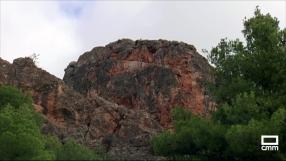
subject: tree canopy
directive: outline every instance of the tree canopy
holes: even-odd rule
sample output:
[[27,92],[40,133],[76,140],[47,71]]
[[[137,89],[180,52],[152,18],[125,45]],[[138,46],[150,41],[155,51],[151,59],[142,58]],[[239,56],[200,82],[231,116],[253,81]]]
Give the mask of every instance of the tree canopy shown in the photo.
[[[154,153],[158,155],[164,155],[175,158],[184,156],[193,159],[245,160],[285,160],[286,148],[286,85],[286,29],[281,30],[279,27],[279,21],[269,14],[262,14],[258,7],[254,11],[254,16],[243,21],[244,27],[242,31],[245,39],[244,42],[238,39],[234,40],[222,39],[218,45],[211,50],[208,57],[209,61],[215,66],[215,82],[209,84],[208,88],[217,104],[217,110],[211,114],[211,118],[200,118],[190,113],[181,109],[174,109],[173,121],[175,126],[174,132],[165,132],[153,138],[152,142]],[[260,150],[260,135],[279,135],[279,151],[264,152]]]

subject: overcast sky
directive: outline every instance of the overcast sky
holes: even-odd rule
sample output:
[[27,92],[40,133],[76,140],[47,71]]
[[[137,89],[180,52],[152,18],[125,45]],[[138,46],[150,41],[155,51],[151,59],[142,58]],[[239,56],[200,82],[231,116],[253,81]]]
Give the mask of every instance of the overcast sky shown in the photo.
[[14,58],[29,56],[34,53],[39,54],[39,66],[60,78],[63,77],[65,67],[72,61],[76,60],[83,53],[92,49],[93,47],[105,45],[110,42],[123,38],[140,39],[164,39],[182,41],[195,45],[199,52],[203,49],[209,50],[218,43],[221,38],[227,37],[231,39],[238,38],[242,38],[242,21],[244,17],[252,17],[255,6],[259,5],[263,13],[269,13],[279,19],[281,28],[285,28],[286,20],[286,1],[210,1],[181,1],[173,0],[163,1],[159,0],[155,1],[99,1],[32,1],[0,0],[1,6],[1,31],[0,35],[1,41],[1,57],[11,62]]

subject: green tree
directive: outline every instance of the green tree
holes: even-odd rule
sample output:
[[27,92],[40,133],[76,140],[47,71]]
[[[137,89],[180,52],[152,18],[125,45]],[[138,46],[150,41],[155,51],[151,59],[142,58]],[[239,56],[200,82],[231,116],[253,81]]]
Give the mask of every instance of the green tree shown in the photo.
[[226,139],[230,148],[229,147],[229,151],[234,157],[235,158],[239,158],[239,160],[243,160],[260,159],[258,158],[257,157],[257,153],[261,153],[260,148],[260,138],[261,134],[267,134],[267,130],[268,132],[270,130],[265,129],[264,123],[255,120],[251,120],[248,125],[234,125],[228,130],[226,135]]
[[[244,26],[243,33],[245,37],[245,45],[238,40],[234,41],[228,41],[224,39],[219,43],[217,47],[213,48],[209,56],[209,60],[215,65],[216,75],[216,82],[209,87],[218,103],[218,110],[213,113],[212,117],[215,121],[226,125],[230,125],[226,135],[228,146],[227,152],[239,160],[255,159],[280,160],[284,157],[281,152],[273,153],[262,153],[259,150],[259,144],[260,136],[264,134],[278,134],[281,140],[285,139],[285,128],[283,117],[284,113],[282,109],[285,109],[286,101],[286,90],[285,86],[286,78],[286,52],[285,30],[280,30],[278,20],[269,14],[263,15],[257,6],[253,17],[244,20]],[[281,121],[273,121],[274,117]],[[241,140],[243,140],[244,144],[240,144]]]
[[45,149],[45,141],[40,131],[38,124],[37,124],[33,114],[34,111],[26,105],[20,106],[17,109],[9,105],[5,105],[0,112],[0,156],[1,160],[34,160],[41,159],[45,160],[50,159],[55,159]]
[[23,104],[27,104],[28,105],[32,104],[32,100],[31,97],[24,95],[21,91],[16,88],[9,86],[0,86],[0,107],[4,107],[5,105],[9,104],[14,107],[17,108],[23,105]]
[[229,125],[236,124],[246,124],[252,119],[258,119],[258,120],[269,116],[268,112],[265,108],[261,107],[260,108],[257,102],[259,102],[258,101],[253,91],[250,94],[246,93],[238,94],[235,99],[231,100],[231,105],[227,103],[226,103],[219,108],[212,116],[213,120],[225,124]]
[[[243,125],[239,124],[231,126],[226,135],[226,139],[229,146],[229,154],[240,160],[283,160],[283,154],[285,154],[285,144],[286,115],[286,111],[283,107],[274,112],[270,119],[258,120],[253,119],[248,122],[248,124]],[[261,135],[272,135],[274,134],[279,135],[279,151],[269,152],[268,153],[260,150],[260,139]],[[241,142],[243,139],[243,145]]]
[[[286,136],[286,40],[286,29],[280,30],[278,20],[269,14],[262,14],[259,8],[257,7],[252,18],[244,19],[244,28],[242,31],[245,38],[245,43],[239,40],[232,40],[222,39],[220,43],[212,49],[208,57],[209,61],[215,66],[215,82],[208,85],[217,105],[218,110],[212,113],[210,118],[200,118],[192,115],[188,112],[181,109],[175,109],[173,112],[173,121],[175,128],[173,132],[166,132],[155,137],[152,143],[156,154],[171,156],[182,156],[187,155],[191,158],[201,159],[236,160],[285,160]],[[264,152],[260,150],[260,135],[279,135],[279,141],[280,150],[275,152]]]
[[[282,107],[275,111],[271,117],[271,120],[269,121],[270,131],[275,134],[279,134],[279,150],[282,154],[286,154],[286,109]],[[280,157],[284,157],[284,161],[286,156],[285,155]]]
[[254,14],[254,17],[244,20],[244,27],[243,31],[246,41],[246,46],[240,40],[230,41],[226,39],[222,39],[218,46],[212,49],[208,57],[211,63],[215,64],[216,76],[216,82],[211,89],[218,103],[231,102],[231,99],[240,93],[254,91],[258,97],[259,96],[272,95],[274,100],[274,98],[283,100],[285,104],[286,60],[285,30],[279,30],[279,21],[271,16],[270,14],[263,15],[257,7]]

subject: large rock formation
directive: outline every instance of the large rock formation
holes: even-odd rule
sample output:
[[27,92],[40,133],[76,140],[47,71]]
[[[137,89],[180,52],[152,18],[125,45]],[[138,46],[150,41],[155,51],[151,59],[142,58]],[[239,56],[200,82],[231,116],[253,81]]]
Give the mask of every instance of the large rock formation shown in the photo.
[[31,95],[34,100],[36,110],[44,114],[46,121],[42,129],[44,133],[48,133],[55,134],[63,141],[71,137],[76,139],[79,142],[93,148],[102,148],[107,151],[110,155],[119,158],[123,158],[134,159],[139,158],[148,159],[155,159],[151,154],[149,141],[152,136],[162,130],[160,124],[148,113],[142,110],[133,110],[116,104],[106,100],[98,96],[89,99],[69,87],[61,80],[55,77],[43,70],[36,67],[32,59],[28,58],[20,58],[13,61],[13,64],[0,59],[0,85],[12,85],[20,88],[26,93]]
[[30,58],[21,58],[14,60],[13,64],[0,59],[0,85],[6,84],[16,86],[33,97],[36,111],[44,113],[46,121],[42,129],[44,133],[55,133],[63,142],[71,136],[81,143],[93,148],[102,148],[116,159],[157,159],[151,154],[150,143],[150,138],[162,130],[170,127],[170,109],[177,105],[182,106],[199,115],[207,115],[213,104],[204,87],[204,83],[212,80],[212,69],[207,60],[198,54],[193,46],[183,43],[160,40],[156,41],[135,41],[123,39],[103,47],[97,47],[79,57],[78,61],[69,64],[63,81],[43,70],[38,68]]
[[87,97],[92,98],[99,95],[109,100],[134,110],[139,109],[143,110],[155,116],[163,127],[170,127],[170,109],[176,106],[181,106],[199,115],[207,115],[209,110],[213,108],[213,103],[204,87],[204,83],[213,80],[212,68],[204,57],[198,54],[194,46],[181,42],[160,40],[156,41],[144,40],[133,41],[128,39],[124,39],[111,43],[104,47],[97,47],[88,52],[80,56],[77,62],[71,62],[65,71],[64,81],[70,86]]

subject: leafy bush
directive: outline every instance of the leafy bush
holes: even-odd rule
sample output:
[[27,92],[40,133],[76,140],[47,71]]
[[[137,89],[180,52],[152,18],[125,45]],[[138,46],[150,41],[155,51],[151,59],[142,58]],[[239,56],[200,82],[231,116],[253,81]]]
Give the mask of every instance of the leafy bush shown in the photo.
[[176,142],[174,137],[171,133],[167,132],[165,132],[157,136],[152,139],[151,144],[153,145],[153,149],[155,154],[159,154],[169,156],[167,155],[177,154],[173,152],[176,147]]
[[7,105],[1,108],[0,115],[0,156],[1,160],[21,160],[42,159],[44,160],[49,159],[53,159],[51,155],[45,150],[45,142],[44,138],[41,133],[38,125],[35,119],[34,120],[33,110],[27,106],[22,106],[15,108],[9,105]]
[[224,127],[218,124],[215,124],[209,120],[202,119],[196,116],[192,116],[191,113],[186,111],[181,108],[175,108],[172,113],[173,113],[173,117],[175,125],[175,132],[165,132],[157,136],[152,139],[151,143],[153,147],[155,154],[170,156],[172,157],[177,156],[183,156],[188,155],[196,157],[199,156],[204,157],[204,159],[209,158],[220,158],[224,147],[225,143],[224,135],[225,131]]
[[74,140],[70,140],[63,144],[62,146],[57,153],[57,160],[97,160],[102,159],[100,155],[91,150],[84,146],[76,143]]

